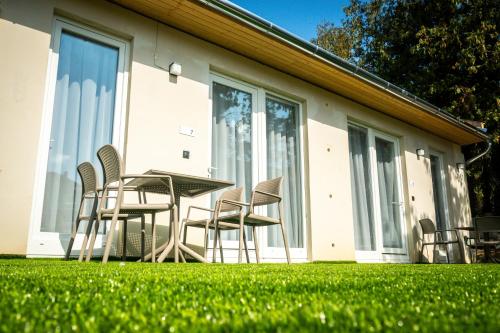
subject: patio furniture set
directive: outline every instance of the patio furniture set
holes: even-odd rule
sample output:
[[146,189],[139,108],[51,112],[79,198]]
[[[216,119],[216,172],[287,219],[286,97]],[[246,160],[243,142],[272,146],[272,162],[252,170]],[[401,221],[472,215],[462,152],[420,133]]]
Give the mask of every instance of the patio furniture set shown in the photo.
[[[207,262],[209,229],[214,231],[213,252],[213,262],[216,262],[216,249],[219,244],[221,262],[224,262],[221,237],[221,231],[232,230],[239,230],[238,264],[242,262],[243,250],[245,251],[247,262],[250,262],[245,232],[245,226],[252,230],[257,264],[260,260],[256,232],[257,227],[280,225],[288,263],[290,263],[289,247],[283,219],[282,185],[283,179],[280,177],[258,183],[252,192],[249,203],[243,202],[243,187],[226,190],[217,200],[213,209],[195,206],[189,206],[187,218],[183,220],[183,242],[180,241],[179,213],[180,197],[190,198],[233,186],[233,182],[156,170],[150,170],[142,174],[125,174],[123,161],[118,151],[111,145],[105,145],[98,150],[97,155],[103,170],[104,180],[103,187],[99,188],[96,170],[90,162],[83,162],[77,168],[82,184],[82,193],[79,210],[72,231],[65,258],[69,259],[75,238],[81,221],[88,221],[79,256],[79,261],[91,261],[100,225],[110,221],[110,227],[107,233],[102,262],[107,263],[109,256],[117,223],[122,222],[123,240],[122,261],[126,257],[127,221],[141,219],[141,261],[163,262],[173,252],[174,262],[186,261],[184,253],[201,262]],[[204,228],[204,257],[198,254],[186,245],[187,227]],[[160,246],[156,246],[157,232],[156,214],[169,213],[170,227],[168,241]],[[151,253],[145,255],[145,218],[151,215],[151,234],[152,238]],[[255,207],[277,205],[279,214],[277,218],[259,214]],[[190,213],[195,210],[202,210],[211,213],[210,219],[193,219]],[[163,202],[148,202],[148,194],[161,195]],[[130,197],[136,197],[135,203],[128,203]],[[86,214],[87,206],[91,207],[90,214]]]
[[[440,247],[444,247],[446,255],[446,262],[450,263],[449,249],[449,245],[457,244],[459,247],[459,251],[461,258],[461,262],[465,263],[464,246],[468,248],[470,257],[472,262],[490,262],[500,263],[496,255],[500,253],[500,216],[484,216],[473,218],[473,226],[467,226],[457,227],[450,229],[437,230],[432,220],[426,218],[418,221],[422,229],[422,241],[420,255],[420,262],[423,261],[424,248],[429,245],[433,245],[433,262],[436,262],[436,248]],[[462,246],[458,231],[468,232],[470,234],[464,236]],[[477,256],[482,252],[482,259],[479,261]],[[455,237],[447,237],[447,233],[451,233]]]

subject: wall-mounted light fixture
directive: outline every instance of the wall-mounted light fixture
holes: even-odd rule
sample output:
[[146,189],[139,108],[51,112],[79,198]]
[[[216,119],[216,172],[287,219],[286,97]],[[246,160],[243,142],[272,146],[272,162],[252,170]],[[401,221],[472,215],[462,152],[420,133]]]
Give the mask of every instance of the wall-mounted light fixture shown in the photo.
[[182,73],[182,65],[178,63],[174,62],[172,62],[169,66],[169,72],[171,75],[180,76]]
[[465,163],[459,162],[460,163],[456,163],[456,166],[458,170],[465,170]]
[[419,148],[416,150],[417,158],[418,159],[420,159],[420,157],[424,157],[425,155],[425,150],[423,148]]

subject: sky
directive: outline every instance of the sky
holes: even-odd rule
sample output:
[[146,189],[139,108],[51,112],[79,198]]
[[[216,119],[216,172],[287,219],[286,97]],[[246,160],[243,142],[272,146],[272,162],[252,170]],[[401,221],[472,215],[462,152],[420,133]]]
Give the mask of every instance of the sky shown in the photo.
[[308,41],[316,36],[316,27],[320,22],[328,21],[339,24],[344,16],[343,7],[348,6],[349,0],[248,0],[229,0],[233,3],[271,22]]

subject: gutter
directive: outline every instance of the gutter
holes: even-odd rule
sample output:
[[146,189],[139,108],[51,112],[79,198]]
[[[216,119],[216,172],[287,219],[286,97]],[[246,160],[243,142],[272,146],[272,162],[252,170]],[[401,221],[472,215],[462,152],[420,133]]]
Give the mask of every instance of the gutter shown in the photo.
[[492,143],[491,139],[487,139],[487,143],[488,145],[485,151],[484,151],[476,156],[469,159],[470,160],[465,161],[465,166],[467,166],[471,164],[489,153],[492,147]]
[[357,78],[388,92],[393,94],[417,106],[425,111],[451,123],[481,138],[485,141],[489,141],[489,136],[473,126],[466,123],[442,109],[375,75],[353,64],[318,46],[309,42],[266,20],[253,13],[226,0],[194,0],[216,11],[251,26],[256,29],[274,38],[277,38],[293,47],[298,48],[305,52],[342,70]]

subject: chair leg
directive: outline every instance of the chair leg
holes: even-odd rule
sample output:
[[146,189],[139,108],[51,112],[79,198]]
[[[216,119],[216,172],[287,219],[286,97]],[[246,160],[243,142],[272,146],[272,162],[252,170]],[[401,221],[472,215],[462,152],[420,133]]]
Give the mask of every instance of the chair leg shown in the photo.
[[448,249],[448,245],[445,244],[444,247],[445,245],[445,250],[447,262],[449,265],[450,261],[450,258]]
[[240,214],[240,218],[239,237],[239,244],[238,259],[238,263],[241,264],[242,260],[243,249],[244,243],[244,222],[243,224],[244,219],[242,214]]
[[436,263],[436,244],[434,241],[433,250],[433,254],[432,252],[433,258],[432,262],[433,264]]
[[[204,239],[204,256],[205,260],[207,260],[208,254],[208,238],[209,222],[206,222],[205,226]],[[184,243],[185,245],[185,240]]]
[[[92,235],[88,250],[88,252],[86,258],[86,262],[88,262],[90,261],[92,257],[96,239],[98,232],[100,224],[100,218],[98,218],[94,224],[94,231]],[[103,224],[105,229],[105,221]]]
[[259,250],[257,237],[256,228],[257,227],[253,226],[252,229],[253,238],[255,247],[256,258],[256,262],[259,263],[260,263]]
[[81,220],[80,220],[78,216],[77,218],[74,225],[73,224],[73,229],[71,235],[68,245],[65,255],[65,260],[69,260],[69,259],[73,245],[79,226]]
[[123,222],[123,236],[122,253],[122,261],[126,261],[127,240],[127,219],[124,219]]
[[77,215],[75,222],[72,226],[72,231],[71,235],[65,255],[65,260],[69,260],[69,259],[76,235],[81,221],[80,216],[82,212],[84,205],[85,198],[83,195],[82,197]]
[[143,262],[145,261],[144,257],[145,259],[145,216],[143,215],[141,215],[141,262]]
[[216,219],[214,222],[215,223],[214,234],[213,249],[213,253],[212,262],[215,263],[216,263],[216,252],[218,236],[220,234],[220,230],[218,228],[218,223]]
[[95,217],[91,216],[88,222],[86,230],[80,251],[78,261],[81,262],[82,262],[86,252],[87,246],[89,239],[89,237],[91,237],[93,222],[94,222],[94,218]]
[[246,235],[245,229],[243,227],[243,237],[245,250],[246,260],[247,258],[247,263],[250,263],[249,256],[248,248],[247,244]]
[[291,263],[290,257],[288,240],[284,224],[283,215],[283,203],[282,200],[279,204],[279,212],[281,229],[283,237],[285,248],[288,265],[289,264]]
[[[156,253],[156,229],[157,227],[155,221],[155,213],[153,213],[151,214],[152,232],[152,243],[151,252],[152,254]],[[151,257],[151,261],[154,263],[156,260],[156,255],[152,255]]]
[[184,223],[183,227],[181,228],[182,232],[183,244],[186,245],[187,241],[187,225]]
[[109,256],[113,240],[115,230],[117,222],[117,216],[114,216],[111,222],[110,229],[107,238],[106,245],[103,256],[102,261],[103,264],[107,263]]
[[173,222],[174,228],[174,262],[177,263],[179,262],[179,245],[178,247],[179,239],[179,232],[178,228],[179,228],[177,215],[178,217],[177,211],[178,207],[174,205],[173,209],[172,210],[172,216],[171,221]]
[[420,255],[419,262],[422,263],[423,263],[423,254],[425,245],[423,244],[423,240],[422,243],[422,247],[421,245]]
[[221,237],[220,229],[218,230],[217,230],[219,242],[219,248],[221,259],[221,263],[224,263],[223,250],[222,238]]

